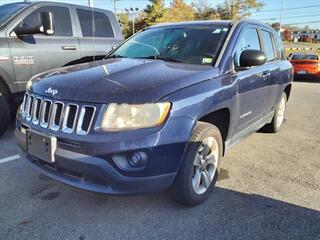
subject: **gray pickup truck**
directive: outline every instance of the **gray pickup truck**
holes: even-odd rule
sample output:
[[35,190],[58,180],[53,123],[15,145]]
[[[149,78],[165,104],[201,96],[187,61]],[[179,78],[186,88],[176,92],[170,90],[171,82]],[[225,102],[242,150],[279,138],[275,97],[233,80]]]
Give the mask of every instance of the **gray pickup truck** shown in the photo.
[[31,3],[13,3],[0,6],[0,137],[6,129],[10,118],[10,114],[14,114],[17,105],[22,99],[23,94],[25,90],[27,81],[34,75],[48,70],[65,66],[97,60],[101,60],[113,47],[120,44],[123,40],[120,28],[116,18],[112,12],[104,10],[69,4],[49,2],[35,2]]

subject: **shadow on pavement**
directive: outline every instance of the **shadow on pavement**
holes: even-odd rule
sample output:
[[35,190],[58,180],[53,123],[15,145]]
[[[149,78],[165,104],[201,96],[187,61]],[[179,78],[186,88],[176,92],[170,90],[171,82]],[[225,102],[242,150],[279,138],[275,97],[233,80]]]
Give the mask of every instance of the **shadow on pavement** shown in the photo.
[[201,205],[191,208],[184,207],[171,200],[167,191],[148,195],[113,197],[77,191],[66,199],[70,204],[67,210],[71,213],[81,211],[89,220],[91,215],[100,222],[104,219],[113,219],[105,222],[113,230],[107,234],[111,236],[116,233],[123,239],[134,237],[137,232],[144,232],[140,239],[150,239],[155,235],[162,239],[194,239],[198,238],[205,239],[267,239],[314,240],[320,238],[320,212],[286,202],[255,194],[243,193],[217,187],[208,200]]
[[294,82],[310,83],[320,83],[320,78],[306,78],[298,77],[294,77]]

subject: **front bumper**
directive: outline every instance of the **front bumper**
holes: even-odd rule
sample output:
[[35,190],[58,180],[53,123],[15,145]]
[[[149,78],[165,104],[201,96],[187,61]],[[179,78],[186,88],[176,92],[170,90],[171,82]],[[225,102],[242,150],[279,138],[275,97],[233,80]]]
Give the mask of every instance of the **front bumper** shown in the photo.
[[49,164],[41,160],[34,158],[21,149],[20,156],[28,162],[32,167],[32,168],[45,175],[57,181],[85,190],[100,193],[114,195],[133,194],[160,190],[170,186],[174,179],[176,174],[174,173],[150,177],[127,177],[122,175],[118,172],[109,164],[105,161],[98,158],[63,150],[59,150],[56,155],[56,162],[53,164]]
[[[313,70],[297,69],[295,69],[294,74],[295,78],[308,79],[315,79],[320,78],[320,71],[318,70],[313,69]],[[301,74],[301,71],[306,71],[306,73],[305,74]]]
[[[67,138],[66,134],[54,133],[47,130],[42,132],[39,127],[30,126],[33,130],[57,137],[57,148],[54,155],[55,159],[55,163],[49,163],[27,153],[27,145],[26,134],[21,131],[21,126],[27,126],[26,122],[21,122],[18,117],[17,124],[16,137],[21,150],[20,154],[34,169],[47,176],[57,181],[82,189],[95,192],[113,195],[134,194],[161,190],[171,185],[174,180],[184,153],[189,134],[185,129],[192,129],[193,121],[186,118],[182,118],[178,117],[167,122],[164,127],[155,131],[140,131],[136,133],[131,133],[126,136],[105,134],[105,136],[93,134],[81,137],[73,136],[75,139]],[[139,151],[145,151],[148,155],[148,160],[143,167],[134,168],[128,164],[121,164],[121,161],[116,160],[118,156],[123,162],[123,156],[130,156],[130,154]]]

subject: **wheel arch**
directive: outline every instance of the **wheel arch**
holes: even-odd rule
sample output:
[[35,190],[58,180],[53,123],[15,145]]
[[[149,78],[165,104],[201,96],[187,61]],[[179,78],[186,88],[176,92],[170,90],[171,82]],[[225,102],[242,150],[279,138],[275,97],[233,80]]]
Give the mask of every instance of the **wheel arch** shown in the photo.
[[209,123],[215,125],[219,130],[220,131],[223,142],[223,156],[225,153],[225,143],[228,137],[230,126],[230,112],[229,108],[225,107],[220,109],[219,109],[209,113],[201,117],[198,121]]
[[288,101],[291,93],[292,84],[288,84],[285,88],[284,91],[286,94],[287,99]]
[[0,94],[2,94],[7,100],[7,101],[11,103],[13,101],[13,97],[9,87],[2,76],[0,76]]

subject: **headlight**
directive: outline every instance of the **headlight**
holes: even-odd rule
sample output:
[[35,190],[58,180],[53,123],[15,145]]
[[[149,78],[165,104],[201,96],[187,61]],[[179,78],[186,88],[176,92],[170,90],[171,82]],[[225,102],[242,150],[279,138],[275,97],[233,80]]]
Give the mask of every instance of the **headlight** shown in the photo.
[[108,131],[115,131],[129,129],[145,128],[157,126],[163,123],[167,116],[169,112],[171,104],[169,103],[157,103],[136,105],[120,104],[115,104],[113,103],[108,105],[106,112],[104,114],[101,124],[101,129]]

